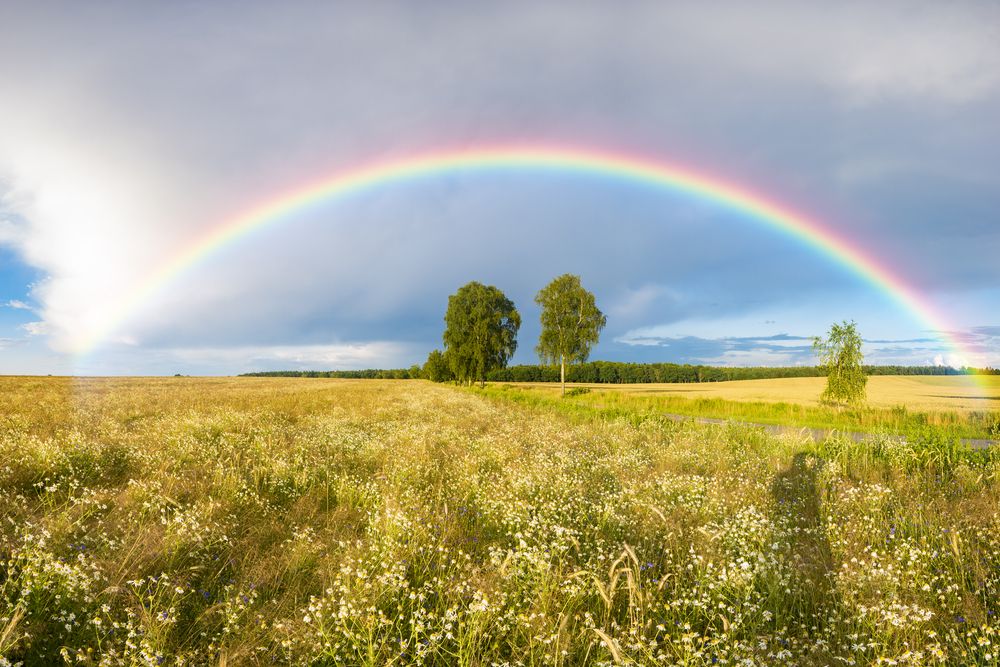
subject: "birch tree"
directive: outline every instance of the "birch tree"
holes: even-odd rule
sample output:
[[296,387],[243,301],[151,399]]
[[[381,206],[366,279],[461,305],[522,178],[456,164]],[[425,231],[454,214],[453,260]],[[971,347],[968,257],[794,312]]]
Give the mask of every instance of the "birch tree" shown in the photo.
[[536,295],[535,301],[541,308],[541,322],[542,330],[536,351],[543,363],[559,363],[562,396],[565,396],[566,369],[567,364],[586,361],[593,345],[598,342],[600,333],[606,324],[606,318],[596,305],[594,295],[582,287],[579,275],[565,274],[556,278]]
[[820,398],[821,402],[831,404],[842,403],[853,405],[863,403],[865,399],[867,378],[863,365],[862,341],[854,322],[844,321],[840,324],[834,323],[831,327],[826,338],[817,337],[813,339],[813,347],[819,357],[820,365],[827,371],[827,384]]

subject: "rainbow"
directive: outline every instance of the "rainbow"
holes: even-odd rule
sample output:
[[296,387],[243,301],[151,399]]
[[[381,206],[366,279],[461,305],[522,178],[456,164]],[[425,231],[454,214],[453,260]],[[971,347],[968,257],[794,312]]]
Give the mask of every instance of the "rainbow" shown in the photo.
[[836,234],[834,230],[754,192],[678,165],[631,156],[583,148],[502,146],[497,147],[443,151],[377,162],[344,170],[266,200],[214,226],[148,274],[136,286],[97,317],[96,322],[78,339],[77,354],[84,355],[94,350],[140,306],[184,272],[230,244],[259,229],[279,223],[301,208],[379,187],[454,172],[497,170],[518,171],[537,170],[602,176],[682,192],[746,215],[818,250],[890,296],[931,330],[959,357],[971,359],[958,342],[946,334],[950,329],[932,307],[901,279],[858,247]]

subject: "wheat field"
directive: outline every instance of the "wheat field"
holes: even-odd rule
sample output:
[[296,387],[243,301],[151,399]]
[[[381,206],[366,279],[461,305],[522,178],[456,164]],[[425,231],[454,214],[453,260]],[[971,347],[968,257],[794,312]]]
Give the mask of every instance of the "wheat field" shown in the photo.
[[[886,408],[904,406],[909,410],[926,412],[953,411],[964,413],[981,411],[1000,410],[1000,376],[870,376],[868,380],[866,401],[871,407]],[[595,391],[618,391],[640,396],[674,396],[688,398],[703,398],[735,401],[780,402],[808,406],[817,406],[826,381],[824,377],[801,377],[697,383],[618,384],[572,384],[568,386],[589,388]],[[556,389],[552,383],[517,383],[552,390]]]
[[997,453],[880,438],[867,443],[768,435],[757,428],[680,423],[652,416],[563,410],[518,402],[495,390],[483,392],[421,382],[259,378],[123,379],[0,378],[0,664],[173,665],[670,665],[999,664],[1000,530]]

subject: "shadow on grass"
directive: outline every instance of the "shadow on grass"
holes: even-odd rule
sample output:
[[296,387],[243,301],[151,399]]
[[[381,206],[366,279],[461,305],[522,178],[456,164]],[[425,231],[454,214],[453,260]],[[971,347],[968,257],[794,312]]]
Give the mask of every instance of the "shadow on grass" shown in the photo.
[[795,455],[790,465],[776,476],[772,484],[772,493],[775,500],[775,517],[790,527],[787,557],[794,572],[794,579],[798,584],[787,599],[790,608],[771,611],[809,626],[822,624],[836,602],[833,581],[835,566],[831,548],[824,529],[821,508],[823,492],[817,480],[826,462],[811,454],[803,452]]

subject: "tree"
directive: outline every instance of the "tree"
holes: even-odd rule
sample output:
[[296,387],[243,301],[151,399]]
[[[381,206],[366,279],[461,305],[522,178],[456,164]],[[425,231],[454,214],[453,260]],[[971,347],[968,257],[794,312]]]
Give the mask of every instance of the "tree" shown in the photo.
[[423,377],[434,382],[445,382],[454,379],[453,374],[443,353],[439,350],[433,350],[429,355],[423,367]]
[[478,379],[484,387],[488,371],[504,367],[517,348],[516,336],[521,322],[520,316],[513,303],[498,288],[473,281],[462,287],[449,298],[447,311],[445,316],[446,328],[443,335],[446,358],[450,368],[459,381],[471,383]]
[[566,365],[575,361],[586,362],[592,345],[598,342],[600,332],[606,324],[606,318],[596,306],[594,295],[582,287],[579,276],[565,274],[556,278],[536,295],[535,301],[541,308],[541,320],[542,330],[536,351],[543,362],[559,363],[560,367],[560,377],[563,396],[565,391]]
[[862,340],[853,321],[849,323],[845,320],[841,324],[833,323],[826,338],[814,337],[813,348],[819,357],[820,365],[827,372],[827,384],[820,398],[822,403],[832,403],[859,404],[864,402],[867,379],[863,365]]

